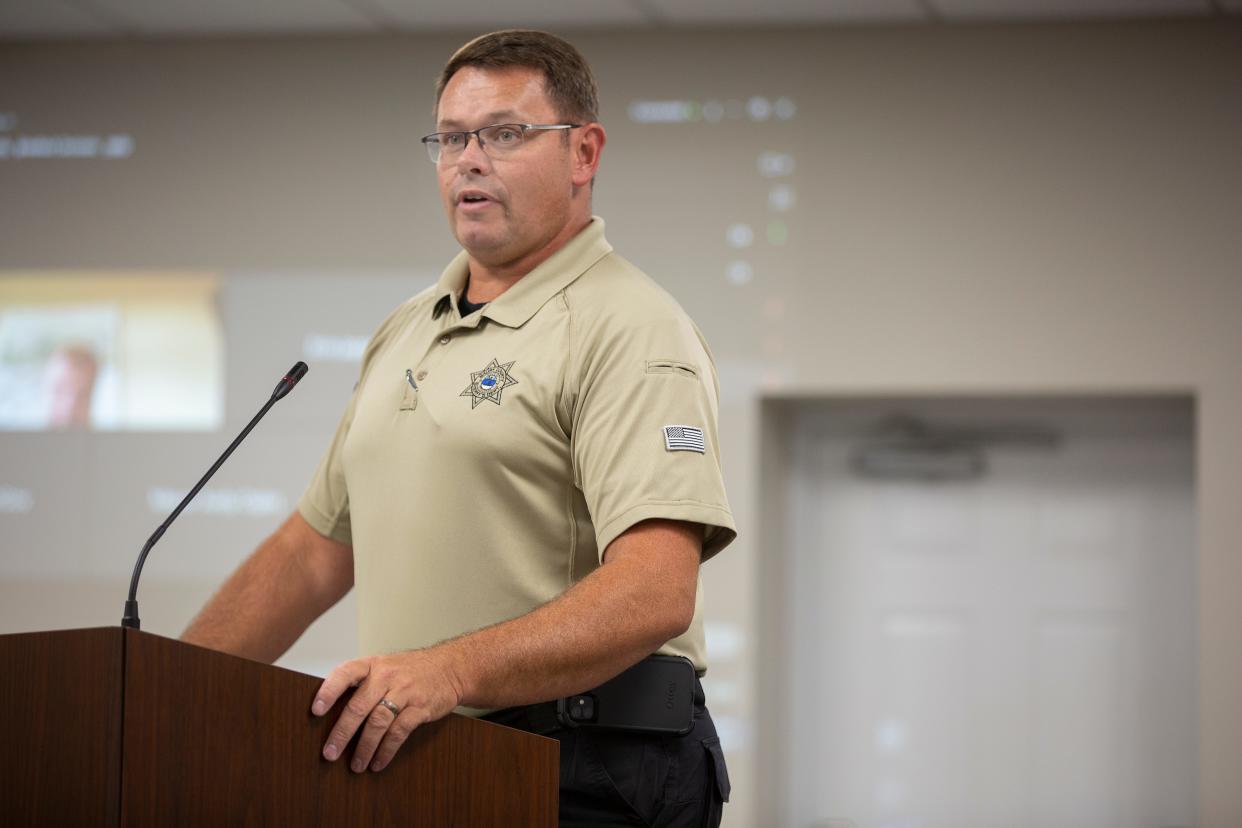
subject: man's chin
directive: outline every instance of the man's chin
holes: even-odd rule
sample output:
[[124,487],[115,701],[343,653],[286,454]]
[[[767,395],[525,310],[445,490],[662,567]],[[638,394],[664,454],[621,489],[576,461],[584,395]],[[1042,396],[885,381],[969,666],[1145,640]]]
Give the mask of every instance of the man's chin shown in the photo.
[[492,227],[483,226],[477,223],[467,221],[458,223],[455,236],[459,244],[466,250],[477,258],[490,257],[502,251],[508,240],[503,233]]

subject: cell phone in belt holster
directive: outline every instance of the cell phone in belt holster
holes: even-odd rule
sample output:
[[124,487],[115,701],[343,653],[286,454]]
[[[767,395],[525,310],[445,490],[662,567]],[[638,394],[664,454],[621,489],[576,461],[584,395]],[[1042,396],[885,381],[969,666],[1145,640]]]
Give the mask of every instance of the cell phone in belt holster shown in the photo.
[[597,688],[584,693],[557,700],[557,721],[565,727],[581,727],[677,734],[686,734],[693,727],[693,703],[696,674],[690,659],[679,656],[651,655]]

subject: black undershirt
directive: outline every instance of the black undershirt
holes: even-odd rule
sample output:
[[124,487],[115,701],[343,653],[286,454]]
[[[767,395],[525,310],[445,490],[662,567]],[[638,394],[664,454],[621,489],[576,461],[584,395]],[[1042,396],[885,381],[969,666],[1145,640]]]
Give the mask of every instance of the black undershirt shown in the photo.
[[486,306],[488,302],[476,303],[472,303],[467,300],[465,291],[464,290],[458,301],[458,307],[461,318],[464,318]]

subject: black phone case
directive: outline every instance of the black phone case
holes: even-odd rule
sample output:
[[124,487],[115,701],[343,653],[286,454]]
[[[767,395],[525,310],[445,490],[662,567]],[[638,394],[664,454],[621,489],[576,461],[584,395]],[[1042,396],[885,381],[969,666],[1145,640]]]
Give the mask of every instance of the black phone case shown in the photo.
[[693,726],[693,701],[695,685],[695,669],[687,657],[654,655],[639,662],[614,678],[587,693],[560,699],[557,704],[557,720],[566,727],[598,728],[676,734],[686,734]]

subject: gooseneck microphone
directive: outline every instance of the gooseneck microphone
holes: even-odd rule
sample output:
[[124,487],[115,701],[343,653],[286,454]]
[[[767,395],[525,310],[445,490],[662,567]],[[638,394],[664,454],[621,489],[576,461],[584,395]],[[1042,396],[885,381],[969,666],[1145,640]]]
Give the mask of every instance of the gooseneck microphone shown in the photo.
[[288,394],[308,371],[308,366],[299,360],[277,384],[269,399],[200,480],[149,538],[140,553],[134,569],[121,623],[122,627],[141,629],[137,600],[137,588],[143,566],[150,551],[172,523],[274,404]]

